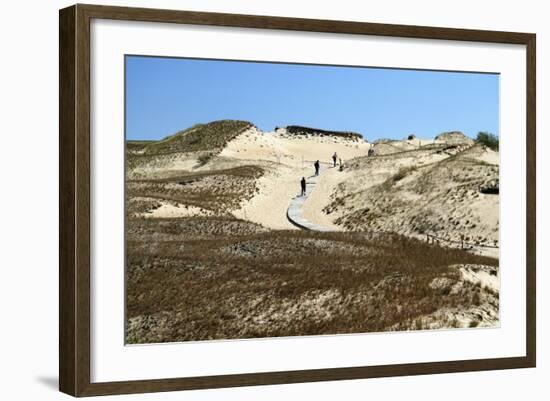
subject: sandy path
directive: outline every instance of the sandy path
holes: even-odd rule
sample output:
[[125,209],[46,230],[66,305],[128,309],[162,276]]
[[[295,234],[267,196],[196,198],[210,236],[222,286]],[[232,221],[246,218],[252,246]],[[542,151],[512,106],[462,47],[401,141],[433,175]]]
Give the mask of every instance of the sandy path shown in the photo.
[[288,221],[285,214],[292,199],[300,190],[300,181],[301,177],[311,173],[311,168],[293,168],[282,164],[267,171],[257,182],[259,193],[252,198],[244,203],[239,210],[232,213],[235,217],[254,222],[271,229],[298,229]]
[[[319,159],[323,165],[328,164],[334,151],[345,161],[355,157],[367,154],[371,146],[366,142],[356,142],[337,138],[323,137],[317,138],[289,137],[273,133],[262,133],[255,128],[251,128],[227,144],[220,156],[229,160],[239,160],[244,163],[257,164],[259,159],[265,163],[265,173],[257,182],[259,191],[253,198],[242,203],[241,208],[233,213],[235,217],[251,221],[272,229],[298,229],[287,220],[287,211],[293,198],[300,193],[300,181],[302,177],[309,177],[314,173],[313,161]],[[327,198],[333,189],[325,186],[327,191]],[[334,228],[331,223],[329,227]]]
[[335,231],[332,227],[314,223],[308,220],[304,215],[303,210],[303,206],[312,193],[316,191],[316,187],[322,174],[326,171],[326,167],[321,167],[319,176],[314,175],[307,178],[306,183],[306,192],[303,196],[300,194],[294,197],[290,203],[287,212],[287,217],[290,222],[296,226],[302,229],[327,232],[328,231]]
[[338,184],[346,180],[350,175],[346,172],[338,171],[338,168],[333,168],[332,166],[328,166],[322,171],[322,175],[319,177],[315,189],[303,204],[303,210],[304,218],[314,224],[331,228],[331,231],[342,231],[342,228],[333,223],[333,218],[338,217],[325,214],[322,210],[325,206],[331,203],[331,195]]

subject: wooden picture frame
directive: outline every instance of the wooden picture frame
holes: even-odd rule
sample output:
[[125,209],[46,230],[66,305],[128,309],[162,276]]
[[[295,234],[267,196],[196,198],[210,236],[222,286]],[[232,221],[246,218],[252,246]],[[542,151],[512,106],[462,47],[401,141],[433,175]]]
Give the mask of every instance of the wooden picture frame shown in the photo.
[[[536,269],[535,265],[536,243],[536,154],[535,124],[536,118],[535,95],[535,58],[536,38],[534,34],[354,22],[165,10],[86,5],[79,4],[60,10],[59,21],[60,32],[59,119],[60,126],[59,205],[60,226],[59,361],[59,391],[75,396],[87,396],[243,386],[352,379],[534,367],[536,363]],[[267,29],[397,37],[526,45],[527,152],[526,281],[526,356],[516,357],[373,366],[273,372],[94,383],[90,380],[91,345],[90,322],[90,127],[90,21],[95,18],[102,19]]]

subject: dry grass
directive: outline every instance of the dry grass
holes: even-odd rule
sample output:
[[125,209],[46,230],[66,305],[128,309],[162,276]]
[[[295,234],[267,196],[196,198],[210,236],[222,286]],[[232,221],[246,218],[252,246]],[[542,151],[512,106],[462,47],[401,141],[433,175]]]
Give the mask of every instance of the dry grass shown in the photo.
[[257,191],[256,180],[264,173],[261,168],[253,166],[242,166],[229,169],[190,173],[180,173],[164,179],[148,180],[127,180],[126,184],[127,192],[127,214],[132,215],[145,212],[154,209],[157,204],[154,200],[166,200],[192,206],[197,206],[217,213],[222,216],[239,207],[241,201],[248,199]]
[[[285,231],[267,232],[257,225],[229,218],[184,218],[158,220],[132,219],[129,224],[127,250],[127,341],[131,343],[327,334],[393,330],[397,326],[444,308],[467,308],[484,301],[489,294],[478,286],[460,281],[460,274],[450,266],[459,263],[498,265],[498,261],[456,250],[427,245],[422,242],[396,235],[378,235],[363,233],[324,233]],[[445,278],[443,285],[432,285],[436,278]]]
[[176,160],[182,157],[189,157],[193,155],[198,159],[197,168],[205,165],[224,148],[227,143],[254,125],[249,122],[236,120],[222,120],[203,124],[198,124],[158,141],[126,141],[126,166],[128,173],[137,168],[147,166],[161,166],[167,162]]
[[[498,194],[499,167],[471,157],[467,151],[458,151],[443,160],[426,165],[414,164],[414,159],[406,161],[411,165],[401,167],[381,182],[365,189],[358,187],[355,182],[342,182],[331,196],[331,202],[323,208],[324,213],[335,215],[335,223],[348,230],[378,230],[391,231],[409,235],[421,235],[425,233],[436,233],[441,237],[459,240],[463,234],[468,241],[494,246],[499,227],[484,226],[484,216],[475,213],[469,206],[479,200],[489,192]],[[367,171],[376,170],[375,163],[387,163],[390,158],[398,156],[393,155],[356,159],[349,163],[351,169]],[[420,150],[398,154],[401,160],[415,154],[433,154],[449,150],[453,145],[430,150]]]
[[237,136],[245,130],[252,126],[251,122],[234,120],[221,120],[203,124],[198,124],[161,140],[148,143],[128,141],[128,145],[132,150],[141,145],[141,149],[145,155],[153,155],[183,152],[210,151],[214,151],[221,150],[229,141]]
[[417,167],[415,166],[410,166],[406,167],[401,167],[396,174],[392,176],[391,181],[395,182],[399,181],[406,177],[413,172],[416,171]]

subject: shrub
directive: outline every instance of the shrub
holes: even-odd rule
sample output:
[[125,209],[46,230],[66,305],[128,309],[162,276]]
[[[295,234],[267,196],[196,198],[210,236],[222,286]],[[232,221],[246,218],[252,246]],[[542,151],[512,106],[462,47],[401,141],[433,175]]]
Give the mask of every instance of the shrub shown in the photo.
[[207,154],[203,154],[198,157],[198,164],[197,162],[198,167],[204,166],[206,164],[210,161],[213,155],[211,154],[213,153],[205,153]]
[[395,182],[399,181],[404,178],[408,175],[413,172],[417,169],[416,166],[411,166],[407,167],[401,167],[398,171],[392,178],[393,182]]
[[358,140],[363,138],[361,134],[355,132],[347,131],[333,131],[314,128],[294,125],[290,125],[286,127],[287,133],[291,134],[302,135],[307,134],[323,136],[325,135],[330,136],[342,137],[347,139]]
[[479,132],[476,139],[477,142],[482,144],[488,147],[493,150],[498,151],[499,149],[499,137],[488,132]]

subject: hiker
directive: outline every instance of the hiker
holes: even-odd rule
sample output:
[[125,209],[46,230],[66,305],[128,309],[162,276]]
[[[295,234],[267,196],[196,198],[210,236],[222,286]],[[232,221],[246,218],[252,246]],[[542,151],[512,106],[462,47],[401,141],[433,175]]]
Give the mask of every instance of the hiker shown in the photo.
[[333,167],[336,167],[337,157],[338,157],[336,152],[335,152],[332,157],[333,161]]
[[306,192],[306,181],[304,177],[302,177],[301,182],[301,196],[305,196]]
[[318,176],[319,175],[320,163],[318,159],[314,164],[315,170],[315,176]]

